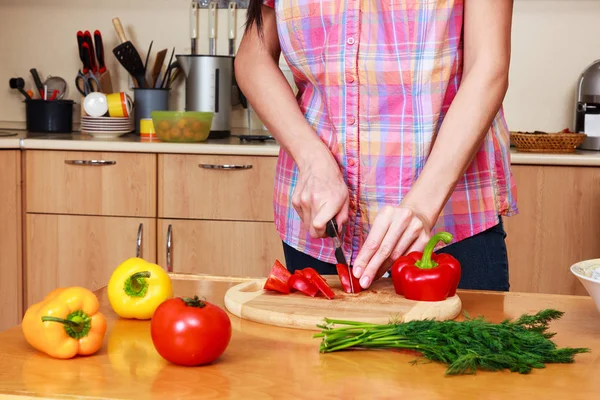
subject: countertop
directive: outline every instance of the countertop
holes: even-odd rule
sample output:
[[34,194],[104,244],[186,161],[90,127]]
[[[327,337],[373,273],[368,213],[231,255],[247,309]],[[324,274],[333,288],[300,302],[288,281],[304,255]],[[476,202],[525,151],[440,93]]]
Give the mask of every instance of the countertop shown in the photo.
[[[595,399],[600,391],[600,315],[589,296],[574,296],[460,291],[464,310],[473,316],[480,315],[495,322],[552,307],[565,312],[562,319],[551,324],[551,331],[558,333],[553,339],[559,346],[588,347],[591,353],[577,355],[573,364],[551,364],[525,375],[507,372],[479,372],[475,375],[444,377],[445,366],[437,363],[410,364],[415,355],[390,351],[350,351],[322,354],[318,351],[320,339],[311,338],[314,332],[267,326],[230,316],[233,330],[231,342],[223,356],[215,364],[199,367],[180,367],[167,363],[154,351],[149,332],[150,321],[119,320],[110,308],[105,288],[96,292],[101,302],[101,310],[108,318],[108,328],[102,349],[93,356],[68,360],[55,360],[35,351],[26,343],[19,326],[0,333],[0,398],[70,398],[77,397],[115,399],[197,399],[202,398],[235,399],[280,398],[285,399],[374,398],[445,399],[451,398],[472,399],[523,399],[528,398]],[[223,297],[227,289],[244,280],[224,277],[173,275],[175,296],[199,295],[224,308]]]
[[[168,143],[157,140],[147,140],[133,134],[126,135],[113,139],[96,138],[83,134],[38,134],[15,130],[0,130],[0,149],[20,149],[24,150],[35,149],[89,151],[108,151],[154,153],[201,154],[236,155],[275,156],[279,154],[280,146],[273,140],[262,142],[250,142],[242,141],[237,137],[232,137],[225,139],[210,139],[201,143]],[[517,152],[515,148],[511,148],[511,164],[516,165],[559,165],[582,166],[600,166],[600,151],[578,150],[574,153],[568,154],[530,153]],[[236,135],[244,135],[246,131],[242,128],[231,131]],[[2,136],[4,131],[12,136]]]

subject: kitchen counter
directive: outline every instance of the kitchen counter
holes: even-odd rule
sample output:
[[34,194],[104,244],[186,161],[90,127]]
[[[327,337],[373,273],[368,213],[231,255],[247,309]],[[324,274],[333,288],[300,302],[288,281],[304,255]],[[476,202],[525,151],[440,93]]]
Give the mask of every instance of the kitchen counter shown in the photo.
[[[464,399],[507,398],[547,398],[594,399],[600,391],[600,315],[589,297],[508,293],[460,292],[464,308],[471,316],[482,315],[495,322],[548,308],[554,308],[565,312],[563,318],[551,324],[551,331],[557,333],[553,340],[560,346],[591,347],[591,353],[577,355],[573,364],[551,364],[528,375],[506,372],[479,372],[474,376],[444,377],[445,366],[437,363],[409,364],[415,356],[391,351],[351,351],[323,354],[318,351],[320,340],[312,338],[313,332],[272,327],[231,317],[233,331],[232,340],[224,355],[212,365],[189,368],[168,364],[154,351],[149,332],[149,321],[118,320],[108,304],[106,289],[96,292],[109,322],[103,348],[93,356],[68,360],[55,360],[33,350],[25,341],[19,326],[0,333],[0,398],[68,398],[77,397],[119,399],[131,398],[160,399],[217,398],[221,399],[280,398],[394,398],[443,399],[459,396]],[[176,296],[200,295],[224,308],[223,299],[226,289],[244,280],[221,277],[173,275]]]
[[[103,151],[155,153],[190,154],[241,155],[268,156],[275,156],[279,154],[280,147],[275,141],[271,140],[264,142],[242,142],[238,137],[232,137],[225,139],[213,139],[200,143],[168,143],[157,140],[147,140],[131,134],[113,139],[102,139],[76,133],[72,134],[28,134],[22,131],[8,130],[2,131],[17,133],[13,136],[0,136],[0,149],[37,149],[87,151]],[[600,166],[600,151],[578,150],[574,153],[569,154],[531,153],[522,153],[511,147],[511,163],[515,165]],[[247,131],[241,129],[234,129],[232,133],[242,136]]]

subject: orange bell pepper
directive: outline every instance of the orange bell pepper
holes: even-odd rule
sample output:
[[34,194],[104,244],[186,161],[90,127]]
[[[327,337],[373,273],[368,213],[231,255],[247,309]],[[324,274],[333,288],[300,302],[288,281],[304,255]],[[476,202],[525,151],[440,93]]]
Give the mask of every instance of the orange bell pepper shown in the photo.
[[72,358],[78,355],[91,355],[100,350],[107,327],[106,318],[99,310],[99,301],[95,294],[89,290],[81,287],[70,287],[68,288],[59,288],[52,291],[41,301],[31,306],[26,312],[22,321],[22,330],[27,341],[32,347],[52,357],[62,359]]

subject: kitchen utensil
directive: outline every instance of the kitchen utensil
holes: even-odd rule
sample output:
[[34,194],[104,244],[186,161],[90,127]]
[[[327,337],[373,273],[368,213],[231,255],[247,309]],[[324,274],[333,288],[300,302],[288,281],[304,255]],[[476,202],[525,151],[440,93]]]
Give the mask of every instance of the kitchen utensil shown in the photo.
[[91,56],[92,58],[91,50],[87,42],[83,41],[81,45],[80,53],[80,57],[82,61],[84,66],[82,70],[79,70],[75,81],[77,89],[81,94],[85,96],[90,93],[99,91],[100,85],[98,80],[96,76],[92,73],[91,66]]
[[168,142],[201,142],[206,140],[209,136],[213,116],[213,112],[192,112],[170,111],[152,111],[151,115],[156,133],[157,137],[163,141]]
[[450,320],[456,318],[461,312],[462,302],[458,294],[441,302],[422,302],[408,300],[395,293],[391,279],[382,278],[374,282],[369,289],[358,294],[347,294],[342,289],[338,277],[334,275],[325,275],[324,277],[334,292],[334,299],[329,300],[319,295],[311,297],[298,292],[287,294],[277,294],[265,291],[263,287],[266,279],[259,279],[244,282],[230,288],[224,296],[224,304],[228,311],[241,318],[268,325],[309,330],[317,330],[317,324],[323,324],[323,317],[369,323],[386,324],[396,317],[399,321],[421,320],[425,319]]
[[98,78],[98,65],[96,62],[96,54],[91,34],[90,32],[86,30],[83,35],[84,39],[84,43],[87,43],[89,50],[89,66],[92,74],[97,78]]
[[[327,235],[333,239],[335,247],[335,256],[338,264],[344,264],[348,269],[349,276],[352,276],[352,269],[348,264],[345,257],[342,247],[342,242],[341,240],[342,236],[339,231],[335,219],[332,219],[327,223],[326,230]],[[350,279],[350,285],[352,293],[354,293],[355,287],[354,289],[352,279]]]
[[[148,70],[148,64],[152,48],[153,44],[153,42],[152,40],[149,46],[144,64],[144,72],[145,76]],[[147,81],[147,77],[144,78],[146,78],[146,82]],[[145,83],[147,84],[149,83]]]
[[200,6],[199,0],[192,0],[190,6],[190,18],[189,23],[190,25],[189,30],[190,28],[191,50],[191,54],[197,54],[197,37],[198,17],[199,13],[198,10]]
[[190,55],[186,54],[176,56],[180,66],[186,78],[186,107],[186,111],[195,111],[214,112],[211,129],[210,138],[224,138],[231,135],[231,91],[233,72],[233,58],[229,56]]
[[268,135],[231,135],[231,137],[237,138],[241,141],[243,142],[245,141],[250,142],[255,141],[264,142],[270,140],[275,140],[274,136]]
[[167,88],[171,72],[172,65],[172,61],[174,56],[175,48],[173,48],[169,61],[167,69],[165,72],[164,78],[162,84],[161,83],[161,88]]
[[168,89],[172,87],[177,78],[180,74],[181,69],[178,61],[174,61],[171,67],[171,75],[169,79],[168,85]]
[[209,17],[208,25],[208,29],[209,35],[208,33],[209,43],[209,55],[216,56],[217,28],[217,2],[213,1],[209,2],[208,19]]
[[24,79],[19,77],[20,78],[11,78],[9,81],[9,85],[11,89],[15,89],[19,91],[25,98],[26,100],[30,100],[31,96],[24,90],[24,86],[25,84]]
[[108,112],[110,117],[130,117],[134,102],[128,94],[124,92],[119,92],[117,93],[106,94],[107,106]]
[[128,41],[119,18],[113,18],[113,24],[121,43],[121,44],[114,48],[113,52],[119,62],[135,80],[137,87],[145,87],[145,70],[140,56],[134,45],[129,41]]
[[155,89],[158,78],[161,72],[165,57],[168,50],[164,49],[159,51],[156,55],[151,74],[151,80],[148,86]]
[[584,70],[579,79],[575,112],[575,132],[580,133],[585,133],[587,136],[583,142],[579,147],[582,149],[593,150],[600,150],[600,60],[596,60]]
[[160,89],[162,88],[134,88],[135,109],[134,112],[135,126],[136,132],[140,133],[140,121],[144,118],[151,118],[151,112],[157,110],[159,111],[168,110],[169,90],[168,88]]
[[229,55],[234,57],[235,53],[235,49],[236,27],[236,16],[237,2],[231,1],[228,7],[228,26],[229,48]]
[[112,93],[113,89],[111,77],[110,72],[107,68],[105,62],[104,49],[102,35],[100,31],[96,30],[94,33],[94,40],[95,46],[96,56],[98,63],[98,76],[100,91],[104,93]]
[[46,101],[42,99],[33,99],[25,102],[26,106],[26,128],[28,132],[35,133],[72,133],[73,100],[64,100]]
[[44,85],[48,87],[48,92],[52,94],[56,93],[55,98],[59,100],[65,96],[67,88],[67,82],[61,77],[57,77],[50,76],[44,81]]
[[41,98],[43,98],[43,93],[44,87],[43,89],[43,84],[36,69],[34,68],[30,69],[30,71],[33,78],[36,88],[37,88]]

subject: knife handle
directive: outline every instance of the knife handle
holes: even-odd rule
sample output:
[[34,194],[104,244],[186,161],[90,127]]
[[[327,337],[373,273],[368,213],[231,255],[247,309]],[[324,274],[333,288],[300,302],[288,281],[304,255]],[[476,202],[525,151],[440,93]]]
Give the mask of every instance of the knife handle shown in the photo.
[[334,238],[338,237],[338,228],[337,223],[334,218],[327,223],[326,228],[326,233],[329,237]]

